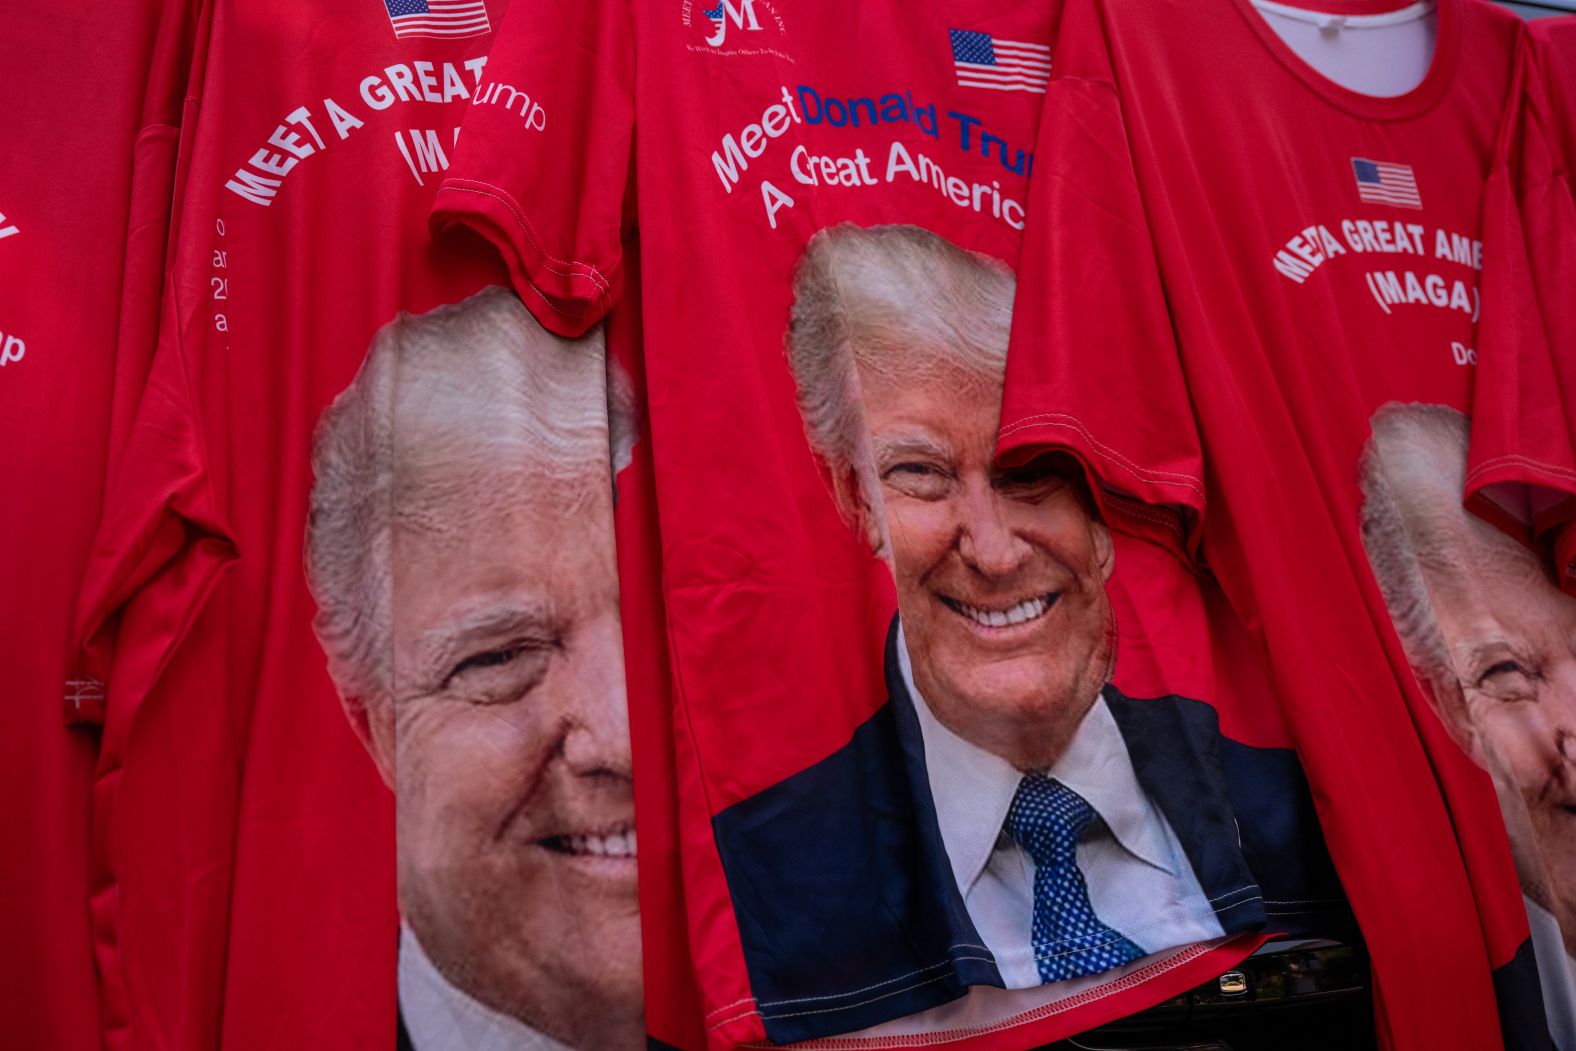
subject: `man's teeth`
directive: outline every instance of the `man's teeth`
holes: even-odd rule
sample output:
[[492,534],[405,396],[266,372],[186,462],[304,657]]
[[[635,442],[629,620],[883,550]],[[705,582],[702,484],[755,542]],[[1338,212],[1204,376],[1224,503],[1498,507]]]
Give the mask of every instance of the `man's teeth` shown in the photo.
[[1020,624],[1039,618],[1047,612],[1051,605],[1048,595],[1025,600],[1005,610],[985,610],[960,602],[956,603],[956,608],[966,616],[983,626],[1002,627]]
[[619,858],[636,856],[636,835],[633,829],[608,835],[571,835],[562,838],[568,853]]

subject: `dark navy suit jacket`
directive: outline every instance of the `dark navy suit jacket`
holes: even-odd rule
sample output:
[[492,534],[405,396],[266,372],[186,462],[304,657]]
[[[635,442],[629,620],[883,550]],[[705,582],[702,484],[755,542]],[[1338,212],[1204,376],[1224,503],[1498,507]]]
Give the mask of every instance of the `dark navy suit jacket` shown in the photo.
[[[957,999],[973,984],[1003,986],[999,971],[969,917],[943,845],[931,793],[919,723],[899,669],[895,619],[884,657],[889,701],[862,725],[847,744],[816,764],[714,816],[714,831],[738,921],[751,987],[770,1040],[783,1043],[849,1032]],[[1103,694],[1127,745],[1138,780],[1173,829],[1207,898],[1226,933],[1258,929],[1269,921],[1275,930],[1345,931],[1349,916],[1323,844],[1298,762],[1288,750],[1246,748],[1221,738],[1214,708],[1179,696],[1133,701],[1109,686]]]

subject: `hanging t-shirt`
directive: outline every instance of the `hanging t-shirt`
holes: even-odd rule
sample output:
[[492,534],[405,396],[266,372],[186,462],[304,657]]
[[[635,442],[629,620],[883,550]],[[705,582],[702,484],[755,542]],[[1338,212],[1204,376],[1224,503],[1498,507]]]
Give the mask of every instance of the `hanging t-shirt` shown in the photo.
[[[1569,292],[1576,277],[1576,208],[1569,179],[1576,143],[1576,18],[1530,22],[1520,75],[1518,103],[1506,125],[1489,188],[1484,246],[1495,266],[1497,299],[1486,298],[1481,349],[1500,357],[1542,348],[1553,363],[1558,388],[1567,398],[1576,388],[1576,311]],[[1576,739],[1576,690],[1551,662],[1532,663],[1529,629],[1567,633],[1576,623],[1576,602],[1541,581],[1524,551],[1502,538],[1484,535],[1481,550],[1489,572],[1505,574],[1520,565],[1522,586],[1499,596],[1519,603],[1525,619],[1516,622],[1529,658],[1516,661],[1534,674],[1497,693],[1512,701],[1519,732],[1492,735],[1497,747],[1483,756],[1505,784],[1501,797],[1524,895],[1555,1045],[1562,1050],[1576,1046],[1576,818],[1576,762],[1569,742]],[[1548,490],[1531,492],[1503,485],[1480,494],[1483,509],[1514,536],[1526,534],[1522,524],[1530,519],[1534,534],[1554,538],[1539,554],[1552,554],[1552,571],[1567,594],[1576,594],[1576,503]],[[1571,425],[1564,399],[1551,396],[1528,401],[1504,426],[1512,440]]]
[[[1504,214],[1518,218],[1520,238],[1536,294],[1536,314],[1551,348],[1562,391],[1576,391],[1576,364],[1570,351],[1576,343],[1576,302],[1568,292],[1576,283],[1576,201],[1573,196],[1571,171],[1576,164],[1576,16],[1530,21],[1520,104],[1505,132],[1502,177],[1515,206]],[[1576,593],[1576,530],[1559,528],[1571,518],[1569,506],[1562,520],[1555,521],[1559,508],[1543,508],[1543,531],[1558,536],[1555,563],[1565,590]],[[1518,332],[1515,339],[1530,338]]]
[[[294,5],[219,0],[203,26],[207,73],[192,87],[193,134],[155,359],[105,506],[79,609],[83,673],[106,682],[93,817],[93,913],[106,1006],[127,1013],[109,1048],[396,1047],[397,1032],[416,1046],[639,1046],[641,1024],[631,796],[611,530],[606,388],[599,336],[573,345],[544,333],[517,303],[486,244],[472,237],[430,245],[425,220],[505,3],[378,3]],[[313,527],[313,592],[302,569],[310,507]],[[573,511],[579,546],[560,542],[564,510]],[[610,1028],[578,1039],[574,1027],[591,1017]],[[541,413],[575,395],[575,414]],[[562,456],[523,458],[546,443]]]
[[[785,8],[760,0],[666,10],[608,0],[586,4],[521,3],[510,10],[435,209],[435,226],[471,225],[500,247],[522,298],[548,328],[574,336],[631,295],[629,271],[638,251],[655,531],[625,530],[659,575],[672,695],[631,684],[645,908],[683,906],[688,972],[647,965],[648,1031],[660,1042],[693,1048],[698,1035],[680,1013],[697,990],[710,1047],[839,1036],[837,1046],[880,1047],[918,1038],[1006,1048],[1059,1037],[1171,996],[1241,957],[1266,924],[1293,930],[1339,920],[1342,906],[1296,766],[1249,644],[1240,683],[1215,671],[1236,643],[1208,632],[1210,597],[1165,550],[1126,527],[1154,512],[1124,504],[1101,517],[1059,461],[1001,473],[991,462],[1027,176],[1040,161],[1027,147],[1048,72],[1053,12],[974,3]],[[649,961],[672,959],[670,946],[647,943]],[[1237,689],[1255,704],[1221,703]]]
[[[0,927],[7,950],[0,966],[0,1011],[8,1045],[80,1051],[102,1047],[92,927],[88,913],[89,805],[97,741],[68,725],[101,702],[100,687],[67,671],[72,603],[91,544],[112,451],[125,432],[126,401],[138,396],[152,346],[138,322],[156,309],[175,159],[196,3],[143,0],[102,9],[62,3],[15,5],[4,13],[4,61],[0,63],[0,120],[6,145],[0,152],[0,445],[0,550],[4,551],[6,597],[0,604],[0,665],[5,668],[5,701],[0,706],[0,829],[10,861],[0,868]],[[103,1025],[123,1025],[123,1014],[107,1004]]]
[[[1484,182],[1509,94],[1519,23],[1512,14],[1472,0],[1441,0],[1431,66],[1413,89],[1383,98],[1339,86],[1293,52],[1246,0],[1212,5],[1070,0],[1041,128],[1017,321],[1003,407],[1000,451],[1008,464],[1051,449],[1075,454],[1103,492],[1163,509],[1180,555],[1213,572],[1234,609],[1266,647],[1292,734],[1312,781],[1331,849],[1373,957],[1383,1030],[1394,1046],[1539,1047],[1543,1028],[1527,922],[1494,792],[1514,784],[1473,742],[1494,736],[1413,676],[1425,605],[1390,573],[1430,559],[1384,490],[1404,484],[1388,457],[1415,432],[1434,459],[1421,467],[1443,521],[1463,536],[1481,524],[1461,511],[1462,491],[1504,486],[1568,488],[1574,477],[1565,427],[1507,427],[1523,409],[1555,397],[1548,359],[1535,347],[1479,365],[1473,327],[1489,297],[1479,293]],[[1451,680],[1487,690],[1482,675],[1524,675],[1490,661]],[[1333,15],[1379,13],[1381,6],[1325,5]],[[1419,617],[1404,645],[1390,621]],[[1470,471],[1466,441],[1467,410],[1474,412]]]
[[396,317],[379,330],[357,375],[320,418],[312,456],[313,487],[306,542],[308,574],[318,609],[314,624],[351,723],[396,792],[401,912],[399,975],[400,1046],[426,1051],[638,1049],[644,1044],[634,811],[613,518],[613,473],[628,463],[637,423],[628,380],[606,366],[601,328],[575,341],[546,332],[507,288],[488,287],[458,302]]

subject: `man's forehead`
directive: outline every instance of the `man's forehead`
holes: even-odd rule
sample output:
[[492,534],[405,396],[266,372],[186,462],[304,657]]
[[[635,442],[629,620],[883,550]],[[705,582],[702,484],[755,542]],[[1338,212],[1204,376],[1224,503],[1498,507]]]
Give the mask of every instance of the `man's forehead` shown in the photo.
[[899,333],[887,333],[878,339],[855,339],[853,358],[862,383],[877,382],[897,388],[941,380],[966,384],[973,388],[986,388],[1001,385],[1003,369],[984,369],[978,360],[959,348],[933,337],[920,335],[906,336]]
[[609,499],[611,476],[606,462],[579,464],[543,464],[527,458],[513,462],[495,457],[493,461],[436,459],[400,473],[394,496],[397,523],[406,528],[479,529],[483,524],[534,523],[543,527],[569,521]]

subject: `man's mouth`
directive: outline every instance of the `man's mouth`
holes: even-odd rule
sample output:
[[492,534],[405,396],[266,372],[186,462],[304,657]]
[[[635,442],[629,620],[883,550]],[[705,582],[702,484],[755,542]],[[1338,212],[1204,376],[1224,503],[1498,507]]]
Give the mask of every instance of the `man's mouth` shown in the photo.
[[569,833],[546,837],[538,841],[544,848],[564,855],[617,858],[635,858],[637,854],[636,833],[632,825],[625,825],[603,832]]
[[1006,607],[990,608],[977,606],[943,595],[939,598],[951,610],[983,627],[994,628],[1010,627],[1034,621],[1044,616],[1059,600],[1061,592],[1051,592],[1046,594],[1025,599]]

